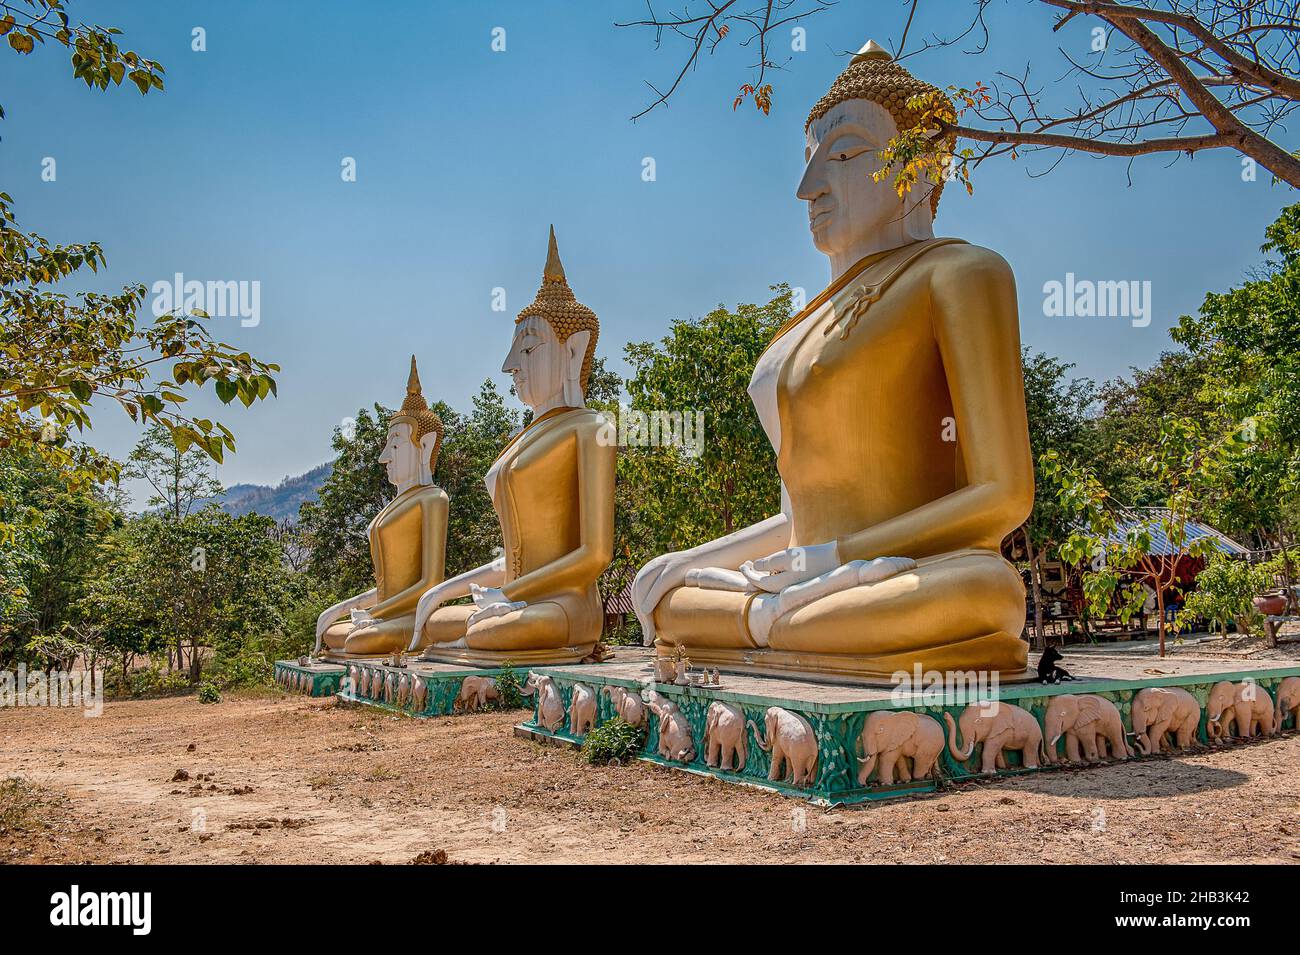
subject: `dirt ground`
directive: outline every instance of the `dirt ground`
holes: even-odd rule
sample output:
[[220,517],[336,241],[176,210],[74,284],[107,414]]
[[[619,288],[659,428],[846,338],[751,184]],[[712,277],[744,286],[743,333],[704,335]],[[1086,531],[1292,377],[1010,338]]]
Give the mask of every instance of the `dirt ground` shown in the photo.
[[0,709],[0,781],[0,832],[0,860],[11,862],[198,863],[405,863],[435,859],[456,862],[1219,862],[1296,863],[1300,852],[1300,734],[1193,755],[961,785],[931,796],[826,810],[780,796],[640,763],[617,768],[586,766],[574,752],[514,738],[519,711],[421,720],[279,693],[231,697],[213,706],[189,697],[107,703],[101,718],[84,718],[78,710]]

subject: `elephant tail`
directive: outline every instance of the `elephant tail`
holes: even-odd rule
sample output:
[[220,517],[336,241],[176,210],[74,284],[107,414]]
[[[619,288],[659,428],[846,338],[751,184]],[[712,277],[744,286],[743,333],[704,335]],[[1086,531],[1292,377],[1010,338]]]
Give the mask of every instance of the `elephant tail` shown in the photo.
[[958,731],[955,722],[950,713],[944,712],[944,718],[949,728],[948,741],[948,746],[950,754],[954,760],[963,763],[970,759],[974,749],[974,740],[968,740],[968,747],[963,754],[958,742]]
[[1275,701],[1273,726],[1276,733],[1281,733],[1284,716],[1282,694],[1278,692]]
[[764,739],[763,733],[752,719],[746,721],[747,725],[753,732],[756,742],[760,749],[766,752],[770,752],[771,748],[770,743]]

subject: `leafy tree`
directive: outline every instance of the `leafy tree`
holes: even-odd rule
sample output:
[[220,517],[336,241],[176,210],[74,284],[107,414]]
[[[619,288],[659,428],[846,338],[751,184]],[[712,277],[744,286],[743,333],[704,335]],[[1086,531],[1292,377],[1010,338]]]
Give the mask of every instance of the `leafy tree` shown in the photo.
[[[1288,206],[1266,230],[1262,250],[1268,257],[1250,280],[1225,293],[1208,293],[1197,316],[1183,316],[1171,334],[1209,369],[1200,397],[1221,419],[1240,429],[1242,440],[1223,461],[1213,483],[1214,507],[1219,517],[1234,530],[1258,529],[1262,538],[1285,554],[1296,539],[1295,523],[1300,517],[1300,205]],[[1288,583],[1296,578],[1288,558],[1285,570]]]
[[[1057,548],[1063,562],[1092,567],[1083,573],[1084,590],[1090,612],[1101,616],[1118,603],[1120,616],[1133,616],[1146,600],[1145,586],[1155,593],[1160,655],[1164,657],[1166,642],[1165,599],[1182,557],[1204,557],[1214,549],[1210,537],[1191,539],[1186,527],[1196,515],[1207,474],[1214,467],[1213,459],[1238,440],[1233,432],[1215,437],[1192,419],[1168,417],[1161,422],[1160,440],[1141,460],[1141,471],[1153,484],[1167,488],[1161,507],[1139,515],[1117,504],[1090,468],[1065,462],[1051,450],[1039,461],[1042,472],[1051,483],[1064,517],[1073,524],[1070,534]],[[1169,555],[1152,554],[1152,541],[1157,531],[1168,542]]]
[[783,285],[774,287],[775,297],[763,305],[741,304],[733,311],[721,306],[701,318],[673,320],[668,335],[657,342],[630,343],[625,350],[634,375],[626,384],[631,406],[623,414],[679,413],[684,416],[703,413],[703,426],[698,457],[678,445],[640,446],[635,421],[629,418],[628,441],[619,456],[614,574],[627,578],[648,560],[659,553],[695,546],[771,516],[780,509],[779,477],[775,459],[746,389],[760,354],[791,314],[791,290]]
[[178,520],[188,515],[195,505],[220,494],[223,487],[210,471],[210,459],[196,448],[178,449],[164,425],[155,423],[149,427],[128,458],[122,477],[147,481],[153,492],[147,503],[152,507],[163,506],[172,517]]
[[[144,285],[128,285],[118,294],[83,293],[72,295],[52,289],[86,267],[96,273],[107,261],[98,242],[59,244],[20,228],[8,193],[0,192],[0,447],[46,460],[73,485],[116,479],[120,468],[110,457],[69,439],[71,429],[83,431],[90,426],[94,398],[117,403],[134,421],[162,424],[181,452],[193,445],[218,462],[235,445],[232,433],[220,423],[183,414],[184,388],[213,382],[218,398],[226,405],[237,398],[246,406],[275,392],[274,366],[212,338],[204,312],[165,315],[145,324],[136,317],[146,295]],[[73,75],[101,91],[128,79],[143,93],[163,87],[162,66],[118,45],[118,30],[70,21],[63,0],[28,0],[27,9],[12,3],[0,4],[0,33],[14,52],[23,57],[49,42],[70,49]]]
[[1021,354],[1031,449],[1035,464],[1035,499],[1032,511],[1022,528],[1027,544],[1027,556],[1034,610],[1034,632],[1037,645],[1043,645],[1042,579],[1043,561],[1054,545],[1065,539],[1071,531],[1070,517],[1060,506],[1050,481],[1041,469],[1044,456],[1051,452],[1070,461],[1087,460],[1095,442],[1090,413],[1096,399],[1096,388],[1090,379],[1068,379],[1067,375],[1074,366],[1046,354],[1025,348]]
[[150,633],[173,650],[177,667],[187,669],[191,685],[199,681],[204,648],[220,648],[224,642],[281,629],[288,595],[274,519],[257,515],[231,516],[213,504],[179,520],[163,515],[144,515],[129,523],[118,557],[97,594],[121,594],[121,600],[103,603],[104,623],[112,623],[111,615],[124,607],[141,633]]

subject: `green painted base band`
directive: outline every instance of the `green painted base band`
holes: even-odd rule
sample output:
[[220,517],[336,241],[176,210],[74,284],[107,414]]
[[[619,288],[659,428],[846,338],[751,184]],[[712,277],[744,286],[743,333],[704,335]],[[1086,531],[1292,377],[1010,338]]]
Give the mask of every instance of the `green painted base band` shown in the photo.
[[[668,685],[560,668],[536,670],[553,679],[567,713],[563,726],[551,732],[540,724],[536,709],[531,720],[517,726],[517,736],[579,746],[582,740],[568,732],[568,716],[574,684],[583,684],[596,689],[597,726],[615,717],[613,703],[600,688],[615,685],[638,693],[649,685],[676,704],[690,724],[696,756],[686,764],[666,759],[659,752],[657,719],[649,713],[649,732],[638,758],[644,761],[733,783],[760,787],[825,805],[894,798],[938,789],[937,780],[917,780],[891,786],[857,782],[859,742],[867,716],[873,711],[911,711],[930,715],[946,729],[944,713],[956,720],[969,703],[994,699],[1024,708],[1042,727],[1047,706],[1053,697],[1064,694],[1097,695],[1112,701],[1120,712],[1126,734],[1132,731],[1130,712],[1134,694],[1147,687],[1180,687],[1193,695],[1202,711],[1196,740],[1208,746],[1206,704],[1211,688],[1217,682],[1251,680],[1275,697],[1277,686],[1285,677],[1300,676],[1300,666],[1136,679],[1095,679],[1052,685],[1033,683],[1005,684],[982,695],[963,691],[927,697],[924,693],[847,702],[821,702],[786,696],[734,692],[722,687]],[[744,770],[730,772],[706,765],[705,724],[708,707],[717,700],[739,707],[747,718],[762,728],[768,707],[780,707],[802,716],[812,726],[819,744],[816,776],[811,786],[795,787],[787,780],[769,780],[769,757],[749,736]],[[946,744],[936,767],[944,780],[979,779],[982,744],[975,747],[969,760],[957,761]],[[994,775],[1010,775],[1080,766],[1066,761],[1063,739],[1054,748],[1058,762],[1037,767],[1024,767],[1019,751],[1004,750],[1007,766]],[[1296,729],[1288,719],[1279,733]]]
[[475,711],[463,703],[457,704],[466,677],[480,677],[495,681],[505,673],[516,673],[521,683],[527,672],[504,667],[483,669],[414,663],[402,668],[392,667],[380,662],[356,661],[341,668],[345,673],[339,699],[421,718],[444,716]]
[[329,664],[318,664],[303,666],[294,661],[276,661],[273,670],[273,678],[275,683],[287,691],[313,697],[328,697],[336,694],[346,673],[346,669],[343,665]]

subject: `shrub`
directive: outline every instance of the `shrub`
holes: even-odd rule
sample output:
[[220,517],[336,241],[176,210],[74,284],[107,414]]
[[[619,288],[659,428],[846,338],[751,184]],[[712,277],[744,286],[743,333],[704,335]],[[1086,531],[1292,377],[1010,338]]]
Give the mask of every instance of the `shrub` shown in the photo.
[[615,718],[591,730],[586,736],[580,752],[586,761],[594,765],[607,765],[615,762],[622,763],[631,759],[639,752],[645,740],[646,729],[632,726],[619,717]]
[[503,665],[503,671],[496,679],[495,683],[499,696],[498,707],[502,709],[519,709],[525,706],[524,698],[521,691],[521,683],[516,672],[513,668],[511,661],[505,661]]
[[221,694],[216,685],[208,680],[199,685],[198,694],[199,702],[203,704],[211,704],[220,703],[222,699]]

